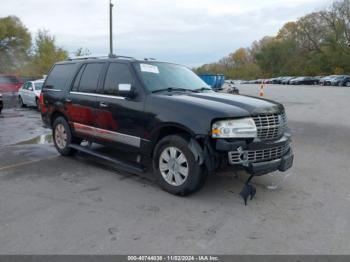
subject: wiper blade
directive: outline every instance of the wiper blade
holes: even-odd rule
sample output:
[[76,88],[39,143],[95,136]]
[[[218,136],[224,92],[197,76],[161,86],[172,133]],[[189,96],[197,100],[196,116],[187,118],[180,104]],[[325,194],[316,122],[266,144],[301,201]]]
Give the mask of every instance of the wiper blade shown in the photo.
[[155,90],[151,92],[154,93],[162,92],[166,91],[168,92],[181,91],[189,91],[193,92],[195,90],[186,89],[182,88],[178,88],[170,87],[168,88]]
[[207,87],[203,87],[201,88],[193,90],[196,92],[200,92],[208,90],[208,91],[213,89]]

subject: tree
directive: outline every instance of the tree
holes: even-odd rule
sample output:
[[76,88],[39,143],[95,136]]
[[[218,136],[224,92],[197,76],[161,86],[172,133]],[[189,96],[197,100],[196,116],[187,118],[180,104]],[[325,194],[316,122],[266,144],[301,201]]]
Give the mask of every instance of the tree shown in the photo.
[[74,53],[75,56],[77,57],[82,56],[86,56],[91,55],[91,53],[89,49],[84,49],[81,47],[77,49]]
[[62,48],[56,46],[55,37],[49,35],[48,31],[44,30],[39,30],[35,39],[35,43],[33,55],[31,61],[28,65],[27,70],[26,70],[28,74],[36,76],[41,76],[48,73],[49,70],[52,66],[56,62],[64,60],[68,58],[68,52]]
[[253,42],[250,48],[241,48],[221,59],[216,63],[208,64],[197,69],[202,72],[222,73],[231,78],[256,78],[286,75],[316,75],[339,74],[350,74],[350,0],[340,0],[335,2],[327,9],[311,13],[304,16],[295,21],[284,24],[275,37],[267,36],[258,41]]
[[27,29],[16,16],[9,16],[8,17],[0,18],[0,73],[10,73],[17,72],[23,65],[28,58],[28,54],[31,46],[31,36]]

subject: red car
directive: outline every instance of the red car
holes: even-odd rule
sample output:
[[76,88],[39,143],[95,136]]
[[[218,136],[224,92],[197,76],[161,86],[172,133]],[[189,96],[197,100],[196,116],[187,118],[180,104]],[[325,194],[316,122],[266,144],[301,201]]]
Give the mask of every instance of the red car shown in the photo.
[[17,76],[13,75],[0,75],[0,93],[13,92],[18,92],[19,88],[21,87],[23,83],[22,82]]

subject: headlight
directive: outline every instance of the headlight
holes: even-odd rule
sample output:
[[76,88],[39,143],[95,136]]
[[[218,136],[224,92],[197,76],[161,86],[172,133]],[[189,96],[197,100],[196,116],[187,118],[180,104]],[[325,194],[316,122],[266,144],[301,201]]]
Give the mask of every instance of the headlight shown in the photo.
[[212,127],[212,137],[215,138],[253,138],[257,136],[257,129],[254,120],[251,118],[241,118],[243,119],[228,120],[224,120],[215,122]]

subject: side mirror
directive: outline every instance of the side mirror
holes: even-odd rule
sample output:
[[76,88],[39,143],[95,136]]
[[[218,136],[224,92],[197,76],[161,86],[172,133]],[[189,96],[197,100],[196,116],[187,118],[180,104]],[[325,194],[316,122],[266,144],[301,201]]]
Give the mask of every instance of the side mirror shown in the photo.
[[29,87],[28,89],[29,91],[33,91],[33,87]]
[[118,86],[118,90],[119,96],[120,96],[128,98],[132,98],[136,95],[135,88],[130,84],[119,84]]

